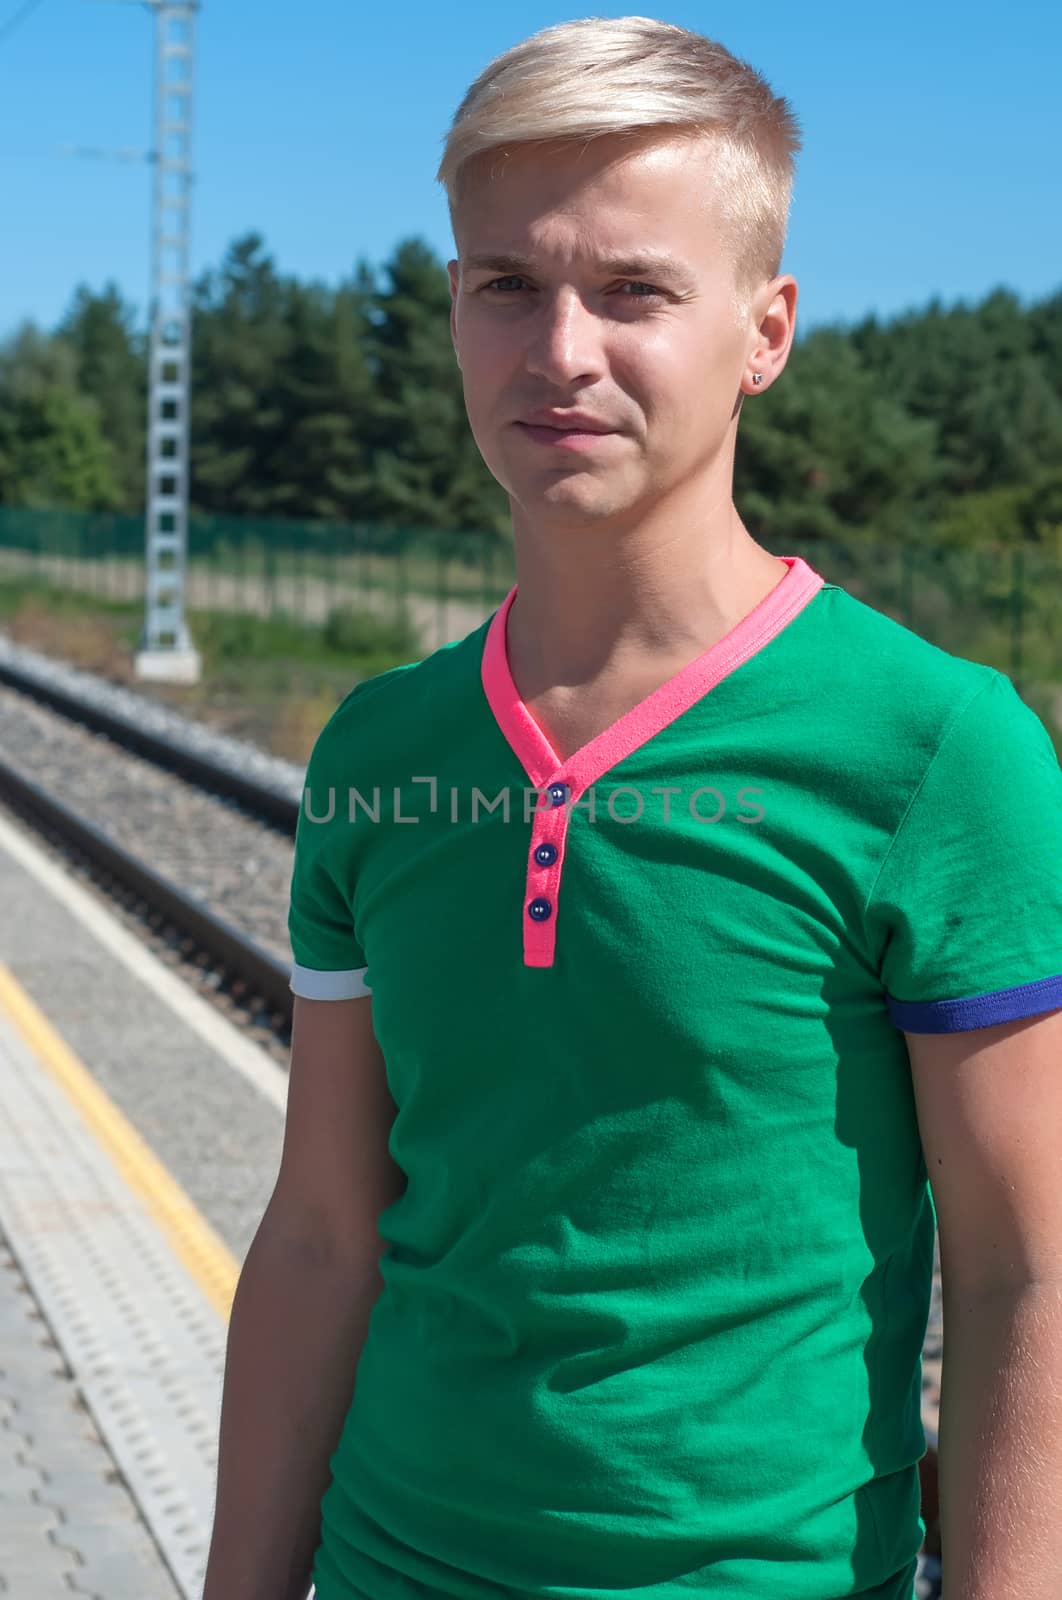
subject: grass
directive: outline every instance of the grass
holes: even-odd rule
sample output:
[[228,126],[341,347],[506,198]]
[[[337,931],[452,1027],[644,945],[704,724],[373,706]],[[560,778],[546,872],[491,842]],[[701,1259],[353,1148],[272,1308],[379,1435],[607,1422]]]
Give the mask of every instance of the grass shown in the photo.
[[270,753],[299,762],[306,761],[318,732],[338,703],[356,683],[399,664],[422,658],[422,644],[408,619],[392,620],[350,608],[335,609],[323,627],[241,613],[206,612],[189,614],[189,628],[202,660],[202,679],[195,685],[158,684],[137,679],[133,660],[142,629],[144,607],[138,602],[110,600],[64,590],[30,579],[0,580],[0,621],[11,640],[131,688],[225,732],[244,738]]

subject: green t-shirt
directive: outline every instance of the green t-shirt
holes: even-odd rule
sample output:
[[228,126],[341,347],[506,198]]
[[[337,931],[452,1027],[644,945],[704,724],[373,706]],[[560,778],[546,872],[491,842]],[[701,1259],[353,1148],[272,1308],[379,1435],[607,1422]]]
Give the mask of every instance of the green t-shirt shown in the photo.
[[920,1520],[921,1355],[930,1301],[935,1226],[903,1032],[953,1032],[1062,1007],[1062,773],[1045,728],[1001,672],[949,655],[817,575],[800,557],[784,557],[786,576],[728,635],[573,756],[561,762],[519,696],[507,666],[505,622],[515,593],[468,637],[356,686],[322,730],[311,757],[297,839],[290,919],[295,994],[334,999],[368,993],[396,1112],[389,1148],[408,1185],[380,1219],[382,1278],[325,1497],[313,1575],[319,1600],[564,1599],[743,1600],[912,1600]]

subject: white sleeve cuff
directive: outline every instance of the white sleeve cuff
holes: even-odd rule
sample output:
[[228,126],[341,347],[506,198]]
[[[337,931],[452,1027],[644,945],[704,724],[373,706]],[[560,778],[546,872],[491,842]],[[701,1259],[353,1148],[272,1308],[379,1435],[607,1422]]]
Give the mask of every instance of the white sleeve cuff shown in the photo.
[[344,970],[318,970],[292,963],[289,986],[294,994],[307,998],[321,1000],[342,1000],[371,994],[371,990],[365,981],[368,967]]

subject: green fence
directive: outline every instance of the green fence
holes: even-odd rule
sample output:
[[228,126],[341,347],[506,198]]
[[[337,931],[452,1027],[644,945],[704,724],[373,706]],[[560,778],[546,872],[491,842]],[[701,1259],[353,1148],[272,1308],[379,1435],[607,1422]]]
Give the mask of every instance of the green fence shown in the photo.
[[[196,516],[190,519],[184,601],[193,629],[197,611],[241,612],[323,625],[334,612],[352,607],[410,621],[425,653],[472,630],[500,603],[516,580],[511,537],[469,530],[445,531],[364,523],[340,524]],[[1062,728],[1062,559],[1058,552],[1035,544],[954,550],[794,540],[779,543],[778,553],[802,555],[826,578],[952,653],[987,663],[1007,673],[1040,714]],[[140,600],[144,592],[144,525],[142,517],[0,507],[0,576],[31,576],[107,599]]]
[[[392,618],[407,616],[426,651],[470,631],[502,601],[516,579],[510,540],[475,532],[396,527],[373,524],[332,524],[248,518],[192,517],[189,522],[184,605],[191,620],[197,611],[247,612],[323,625],[332,613],[347,608],[365,609]],[[29,575],[110,600],[143,600],[145,574],[143,517],[34,510],[0,506],[0,576]]]

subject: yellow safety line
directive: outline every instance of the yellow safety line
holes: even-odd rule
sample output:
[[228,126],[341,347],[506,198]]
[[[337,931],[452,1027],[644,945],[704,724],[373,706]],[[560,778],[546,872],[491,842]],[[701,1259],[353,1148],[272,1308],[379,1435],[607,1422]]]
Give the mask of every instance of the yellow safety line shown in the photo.
[[6,968],[0,962],[0,1007],[36,1058],[64,1092],[134,1194],[138,1197],[198,1286],[227,1324],[240,1271],[233,1254],[134,1128]]

